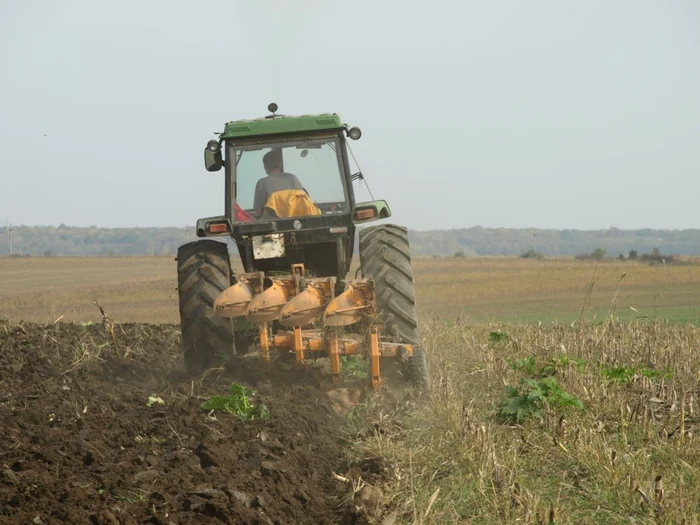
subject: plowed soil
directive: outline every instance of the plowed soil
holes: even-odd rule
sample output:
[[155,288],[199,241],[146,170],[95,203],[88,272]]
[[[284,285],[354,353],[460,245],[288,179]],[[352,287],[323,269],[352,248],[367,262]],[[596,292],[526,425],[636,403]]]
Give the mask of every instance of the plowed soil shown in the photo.
[[[177,327],[158,325],[116,325],[112,332],[103,325],[58,324],[45,326],[1,322],[0,327],[0,523],[140,524],[231,523],[272,524],[309,523],[365,523],[365,519],[349,501],[349,485],[337,480],[332,473],[350,469],[343,461],[343,420],[330,396],[327,376],[317,367],[284,363],[265,366],[254,357],[239,358],[226,367],[194,378],[183,375]],[[246,421],[225,413],[202,410],[200,404],[214,394],[226,395],[232,380],[255,389],[255,403],[266,403],[270,418]],[[158,396],[163,402],[147,406],[149,396]]]

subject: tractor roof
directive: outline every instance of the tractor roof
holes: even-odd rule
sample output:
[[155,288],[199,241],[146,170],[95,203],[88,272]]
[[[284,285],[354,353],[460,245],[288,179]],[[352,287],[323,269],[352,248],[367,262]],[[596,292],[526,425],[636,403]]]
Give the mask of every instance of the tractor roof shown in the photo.
[[219,137],[223,139],[241,138],[265,135],[283,134],[297,132],[344,129],[345,125],[341,122],[340,115],[334,114],[326,114],[291,116],[277,115],[270,117],[247,120],[229,121],[225,126],[224,132]]

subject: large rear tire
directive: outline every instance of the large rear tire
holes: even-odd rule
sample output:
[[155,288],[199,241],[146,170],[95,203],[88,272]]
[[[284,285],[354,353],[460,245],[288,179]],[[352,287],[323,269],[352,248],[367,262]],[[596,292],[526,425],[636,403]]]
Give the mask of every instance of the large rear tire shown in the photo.
[[234,334],[232,320],[215,316],[212,308],[218,294],[231,285],[231,269],[227,245],[216,241],[208,240],[189,242],[178,249],[177,264],[179,305],[183,350],[185,365],[189,372],[198,373],[210,367],[218,366],[235,352]]
[[407,228],[396,225],[380,225],[363,229],[359,234],[359,249],[361,270],[364,278],[373,278],[382,337],[398,342],[414,345],[414,355],[405,359],[402,363],[401,370],[404,376],[420,389],[427,389],[429,384],[425,354],[419,346],[420,342],[417,318],[413,271],[411,263],[410,248]]

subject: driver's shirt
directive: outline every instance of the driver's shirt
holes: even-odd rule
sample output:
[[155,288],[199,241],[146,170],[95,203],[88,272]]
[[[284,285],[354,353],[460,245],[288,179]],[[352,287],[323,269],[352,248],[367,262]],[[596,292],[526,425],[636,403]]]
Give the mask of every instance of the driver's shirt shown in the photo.
[[269,175],[259,180],[256,185],[254,199],[254,209],[257,213],[261,213],[270,196],[274,193],[278,191],[297,189],[304,189],[298,178],[293,174],[284,172],[286,173]]

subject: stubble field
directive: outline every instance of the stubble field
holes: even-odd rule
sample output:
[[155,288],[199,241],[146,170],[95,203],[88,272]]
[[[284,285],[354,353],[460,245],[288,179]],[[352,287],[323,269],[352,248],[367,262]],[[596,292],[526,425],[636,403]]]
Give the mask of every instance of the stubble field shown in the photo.
[[[267,369],[253,356],[195,378],[184,376],[180,355],[174,261],[170,258],[0,258],[0,264],[0,356],[0,523],[436,523],[700,523],[700,455],[698,413],[700,398],[700,265],[691,259],[678,266],[613,261],[600,263],[568,260],[470,259],[425,259],[414,261],[423,340],[432,379],[430,396],[418,399],[390,390],[362,390],[367,374],[362,362],[345,363],[347,383],[341,388],[331,385],[323,367],[291,367],[284,362]],[[232,381],[254,389],[256,402],[268,405],[269,418],[249,421],[199,408],[213,394],[224,394]],[[114,322],[103,325],[96,300]]]
[[[579,319],[582,313],[592,319],[601,319],[611,312],[624,321],[645,317],[697,323],[700,319],[700,260],[687,259],[680,265],[652,265],[632,261],[586,262],[565,259],[529,260],[491,257],[454,259],[417,259],[414,263],[419,310],[423,317],[481,322],[571,322]],[[96,301],[118,322],[178,323],[175,261],[171,257],[57,258],[0,258],[0,317],[41,322],[53,322],[59,318],[66,321],[99,321],[102,315],[92,302]],[[234,272],[242,266],[234,259]]]

